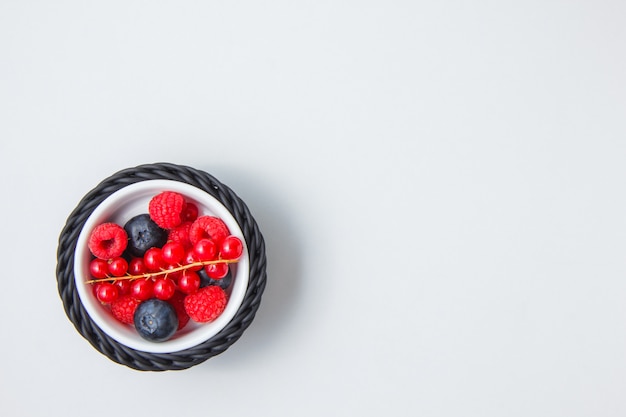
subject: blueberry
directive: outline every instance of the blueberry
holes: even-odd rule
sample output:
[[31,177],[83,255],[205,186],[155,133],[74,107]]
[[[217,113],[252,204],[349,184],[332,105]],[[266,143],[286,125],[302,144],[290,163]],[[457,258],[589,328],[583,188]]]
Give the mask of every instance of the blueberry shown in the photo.
[[141,302],[134,313],[134,321],[135,327],[141,337],[149,341],[160,342],[168,340],[176,331],[179,323],[177,315],[172,305],[165,301],[154,298]]
[[129,239],[127,248],[127,252],[132,256],[138,257],[142,257],[149,248],[156,247],[161,247],[166,243],[168,235],[167,231],[161,228],[150,218],[149,214],[141,214],[132,218],[126,223],[124,227]]
[[214,279],[209,277],[206,272],[204,268],[197,272],[201,279],[200,284],[200,288],[212,285],[220,287],[225,290],[231,285],[232,281],[232,272],[230,268],[229,269],[227,275],[221,279]]

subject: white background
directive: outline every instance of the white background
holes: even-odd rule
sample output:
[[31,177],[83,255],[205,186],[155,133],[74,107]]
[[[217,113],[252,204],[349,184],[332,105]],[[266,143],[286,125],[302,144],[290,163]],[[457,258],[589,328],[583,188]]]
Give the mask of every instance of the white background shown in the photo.
[[[132,1],[0,1],[0,74],[1,276],[0,415],[9,417],[145,415],[284,416],[626,416],[626,4],[622,1]],[[121,169],[160,160],[189,165],[212,173],[245,199],[267,239],[268,285],[256,319],[240,340],[224,353],[184,372],[141,373],[109,361],[79,335],[65,315],[55,284],[57,238],[71,210],[98,182]]]

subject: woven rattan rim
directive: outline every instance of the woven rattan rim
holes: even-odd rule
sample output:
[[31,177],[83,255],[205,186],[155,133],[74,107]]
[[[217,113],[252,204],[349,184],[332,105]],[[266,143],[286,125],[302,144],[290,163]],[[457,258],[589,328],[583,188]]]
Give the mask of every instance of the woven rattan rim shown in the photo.
[[[96,349],[113,361],[137,370],[149,371],[182,370],[203,362],[210,358],[223,352],[236,342],[253,320],[259,307],[266,282],[266,260],[264,239],[246,204],[231,190],[208,173],[190,167],[168,163],[156,163],[142,165],[117,172],[103,181],[83,197],[79,204],[69,216],[59,238],[56,272],[59,292],[67,315],[78,331]],[[74,254],[78,237],[86,221],[95,208],[112,193],[130,184],[153,179],[163,179],[183,182],[204,190],[220,201],[230,212],[241,228],[248,247],[250,263],[249,283],[242,304],[229,324],[213,337],[195,347],[172,353],[151,353],[135,350],[119,343],[110,337],[97,326],[88,315],[80,300],[74,281]]]

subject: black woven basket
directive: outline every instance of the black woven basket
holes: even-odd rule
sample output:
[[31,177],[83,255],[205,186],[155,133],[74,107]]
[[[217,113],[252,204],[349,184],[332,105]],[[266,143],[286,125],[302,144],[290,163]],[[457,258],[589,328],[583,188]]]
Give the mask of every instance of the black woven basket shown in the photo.
[[[266,260],[264,239],[246,204],[231,190],[208,173],[189,167],[167,163],[156,163],[138,166],[120,171],[106,179],[85,195],[70,215],[60,235],[57,257],[57,272],[58,289],[67,315],[78,331],[96,349],[113,361],[141,371],[158,371],[187,369],[223,352],[239,339],[244,331],[252,322],[260,304],[266,281]],[[249,256],[249,281],[243,301],[232,320],[217,334],[199,345],[181,351],[170,353],[152,353],[135,350],[114,340],[104,332],[93,322],[82,304],[76,289],[74,273],[74,257],[78,237],[86,221],[97,206],[111,194],[126,186],[142,181],[155,180],[173,180],[189,184],[207,192],[223,204],[240,226],[247,244]]]

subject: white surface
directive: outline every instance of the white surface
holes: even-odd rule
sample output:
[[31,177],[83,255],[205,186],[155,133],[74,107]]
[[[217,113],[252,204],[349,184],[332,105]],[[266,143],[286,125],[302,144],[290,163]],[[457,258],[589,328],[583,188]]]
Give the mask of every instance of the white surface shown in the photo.
[[[406,1],[298,2],[169,2],[157,1],[60,2],[10,1],[0,2],[0,153],[3,280],[0,302],[1,325],[0,416],[110,416],[112,410],[149,416],[196,415],[250,416],[391,415],[450,416],[626,416],[626,55],[626,3],[621,1],[415,2]],[[235,190],[249,205],[266,236],[269,282],[256,321],[227,352],[185,372],[138,373],[109,361],[80,337],[64,314],[55,284],[56,241],[67,216],[87,190],[119,169],[160,160],[204,168]]]
[[[182,182],[165,180],[149,180],[128,185],[111,194],[94,209],[87,219],[77,238],[74,262],[74,270],[77,293],[88,314],[103,331],[117,342],[136,350],[155,353],[171,353],[194,347],[213,337],[229,323],[237,312],[244,298],[248,285],[250,265],[245,239],[239,225],[228,210],[221,202],[203,190]],[[133,327],[122,324],[112,316],[110,310],[103,307],[94,295],[92,285],[84,283],[94,278],[90,275],[89,267],[92,257],[87,243],[94,228],[102,223],[111,222],[124,226],[133,217],[147,212],[148,205],[152,197],[164,191],[178,192],[185,197],[185,201],[195,204],[198,208],[199,216],[215,216],[223,220],[231,234],[239,237],[244,243],[244,251],[236,264],[231,264],[233,279],[232,286],[227,289],[228,303],[222,314],[214,322],[201,324],[191,321],[170,339],[159,343],[148,341],[141,337]]]

